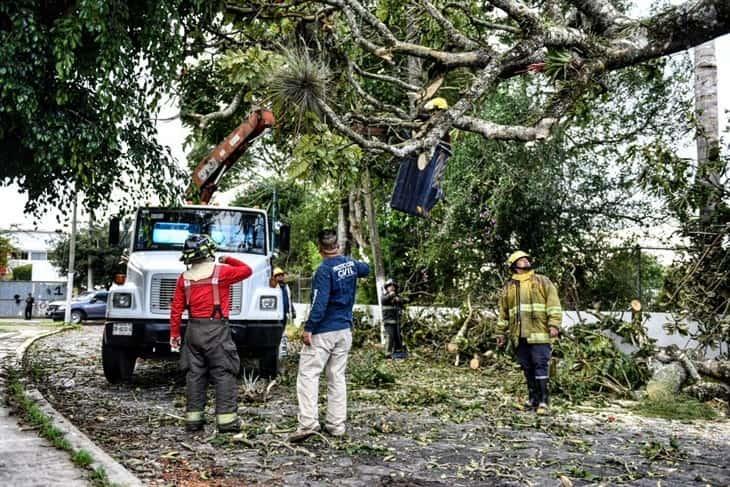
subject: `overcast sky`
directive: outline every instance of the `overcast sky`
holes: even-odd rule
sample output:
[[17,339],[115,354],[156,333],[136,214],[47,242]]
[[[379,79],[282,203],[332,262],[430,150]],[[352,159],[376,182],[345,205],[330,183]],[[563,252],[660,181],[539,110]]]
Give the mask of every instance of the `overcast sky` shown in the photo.
[[[0,208],[2,208],[3,217],[0,221],[0,229],[6,229],[12,225],[17,225],[25,229],[37,228],[45,230],[56,230],[66,225],[59,225],[56,220],[57,211],[50,211],[39,220],[23,214],[23,207],[27,200],[27,195],[18,193],[17,186],[0,187]],[[728,126],[728,111],[730,111],[730,56],[726,55],[730,50],[730,34],[716,40],[716,48],[718,67],[718,100],[720,116],[720,129],[723,133]],[[185,156],[183,144],[186,133],[178,118],[171,121],[159,122],[158,127],[159,139],[162,144],[168,146],[178,164],[184,167],[185,163]],[[163,109],[162,118],[169,117],[178,112],[178,107],[168,106]],[[638,0],[642,4],[649,4],[648,0]],[[81,220],[85,219],[85,215],[81,215]]]

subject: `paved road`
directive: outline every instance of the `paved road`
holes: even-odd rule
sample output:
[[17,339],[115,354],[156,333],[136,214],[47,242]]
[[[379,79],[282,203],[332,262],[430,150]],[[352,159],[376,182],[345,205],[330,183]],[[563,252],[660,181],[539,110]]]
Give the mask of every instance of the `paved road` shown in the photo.
[[[10,416],[6,400],[7,393],[6,374],[0,372],[0,485],[29,487],[34,486],[57,486],[72,487],[89,485],[84,476],[84,472],[72,463],[67,452],[56,449],[34,431],[22,431],[15,416]],[[0,324],[0,369],[14,363],[16,351],[27,339],[49,331],[48,327],[40,326],[38,322],[14,325],[4,320]]]

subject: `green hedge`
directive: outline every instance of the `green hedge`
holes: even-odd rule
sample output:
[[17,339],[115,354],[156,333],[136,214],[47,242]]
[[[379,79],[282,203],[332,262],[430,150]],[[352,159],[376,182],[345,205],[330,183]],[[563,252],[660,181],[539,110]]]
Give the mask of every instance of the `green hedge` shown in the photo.
[[18,266],[13,269],[13,280],[18,281],[32,281],[32,264],[28,264],[26,265]]

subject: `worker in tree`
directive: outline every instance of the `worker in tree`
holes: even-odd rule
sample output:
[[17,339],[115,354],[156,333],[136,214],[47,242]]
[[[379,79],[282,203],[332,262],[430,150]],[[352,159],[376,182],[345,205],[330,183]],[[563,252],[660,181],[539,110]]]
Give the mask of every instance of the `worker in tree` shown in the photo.
[[287,324],[290,315],[292,320],[296,318],[296,312],[291,297],[291,292],[286,280],[287,275],[284,270],[279,267],[275,267],[270,283],[270,287],[274,288],[279,287],[281,288],[282,296],[282,301],[284,313],[284,323]]
[[32,317],[32,311],[34,303],[34,299],[31,293],[27,293],[29,294],[25,300],[26,305],[25,308],[25,312],[24,314],[25,320],[30,320]]
[[216,422],[219,432],[231,432],[240,430],[240,421],[237,415],[237,376],[241,367],[236,346],[232,339],[228,322],[230,286],[249,277],[253,272],[248,265],[231,257],[221,257],[217,265],[214,259],[215,245],[208,235],[191,235],[185,240],[181,260],[189,267],[178,279],[171,307],[170,322],[170,349],[179,349],[181,344],[180,325],[183,311],[187,309],[189,316],[180,358],[180,367],[186,374],[186,429],[191,432],[203,429],[207,384],[209,379],[214,382],[216,390]]
[[347,396],[345,374],[348,356],[352,341],[351,329],[353,320],[352,311],[355,300],[357,279],[369,275],[369,266],[365,263],[340,255],[336,231],[323,229],[318,236],[318,248],[323,260],[316,271],[313,282],[312,307],[302,335],[303,347],[301,351],[297,382],[297,392],[299,407],[298,421],[300,426],[288,439],[293,442],[302,441],[319,431],[318,404],[319,378],[324,369],[327,374],[327,411],[325,429],[331,436],[343,436],[346,430]]
[[392,279],[388,279],[384,285],[384,292],[381,297],[381,301],[383,308],[383,317],[386,339],[386,357],[396,359],[403,359],[407,357],[407,351],[403,343],[401,329],[401,323],[404,305],[406,301],[399,293],[398,284]]
[[497,326],[497,344],[501,347],[509,339],[516,348],[516,355],[525,375],[528,387],[529,399],[526,405],[537,410],[537,414],[546,414],[549,402],[549,365],[552,341],[558,337],[562,319],[562,310],[556,287],[546,276],[536,274],[532,268],[532,258],[526,253],[519,250],[510,255],[507,262],[513,274],[510,280],[504,285],[499,303],[499,316]]

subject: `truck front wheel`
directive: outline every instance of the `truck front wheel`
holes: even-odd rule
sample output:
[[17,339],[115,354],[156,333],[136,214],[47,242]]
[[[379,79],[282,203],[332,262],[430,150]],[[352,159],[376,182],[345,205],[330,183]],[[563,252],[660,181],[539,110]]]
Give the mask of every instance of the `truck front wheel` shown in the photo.
[[263,351],[259,358],[259,375],[266,379],[273,379],[277,376],[279,368],[279,347],[270,347],[263,350]]
[[102,358],[104,375],[109,383],[114,384],[122,382],[130,382],[133,374],[136,362],[136,354],[132,351],[121,348],[115,348],[103,343],[102,348]]

